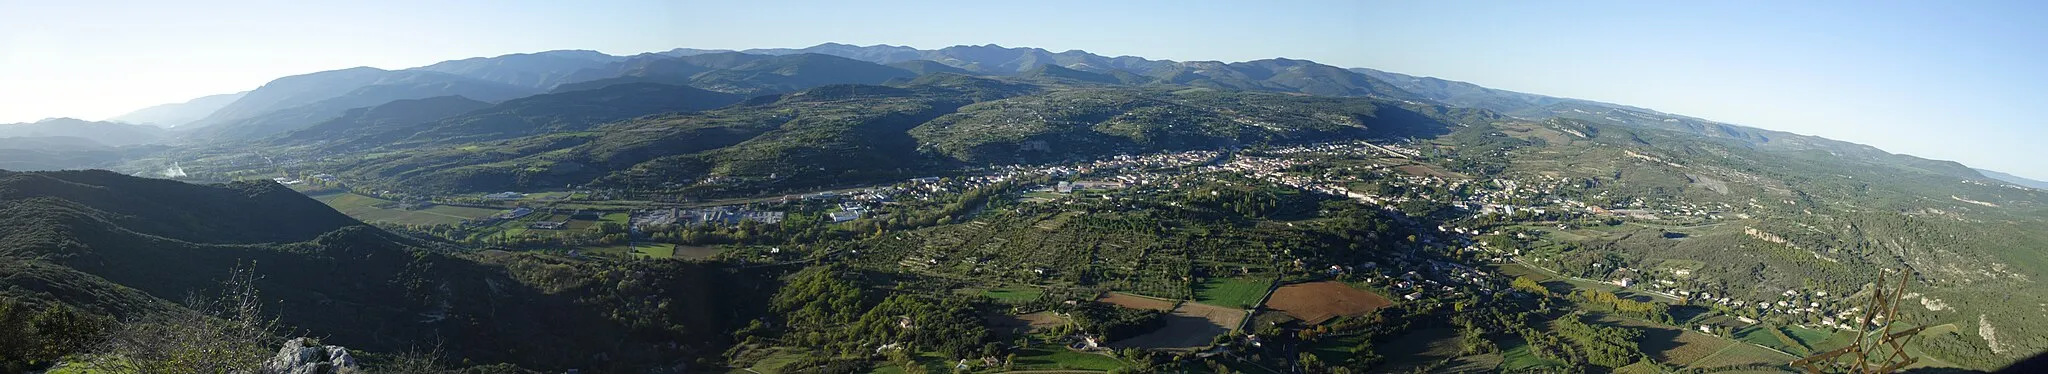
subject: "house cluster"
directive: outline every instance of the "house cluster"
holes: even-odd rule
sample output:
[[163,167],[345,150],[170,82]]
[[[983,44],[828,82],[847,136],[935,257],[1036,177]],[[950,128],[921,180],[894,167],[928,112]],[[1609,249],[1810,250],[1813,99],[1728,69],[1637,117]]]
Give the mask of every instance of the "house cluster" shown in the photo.
[[[560,218],[560,220],[544,221],[538,221],[527,224],[529,229],[548,230],[558,230],[567,228],[571,220],[596,220],[600,218],[600,215],[594,212],[587,212],[579,210],[565,216],[555,216]],[[551,209],[551,217],[555,211]]]
[[675,208],[642,210],[632,213],[631,226],[640,227],[674,225],[688,226],[701,224],[719,226],[730,226],[749,221],[765,224],[779,224],[785,217],[785,212],[758,210],[742,205],[721,206],[700,208]]
[[517,207],[487,218],[485,224],[489,224],[498,221],[508,221],[520,219],[528,216],[536,212],[534,209],[525,207]]
[[[1344,270],[1357,271],[1365,275],[1367,283],[1384,287],[1400,295],[1402,299],[1411,301],[1435,297],[1464,297],[1469,290],[1490,295],[1496,291],[1492,275],[1483,270],[1455,263],[1397,255],[1393,257],[1391,266],[1383,267],[1370,261]],[[1394,269],[1419,269],[1396,274]],[[1341,266],[1333,266],[1331,271],[1334,275]]]
[[876,195],[876,197],[869,199],[850,199],[842,201],[838,204],[838,210],[828,214],[828,220],[834,223],[838,223],[847,222],[859,219],[865,216],[869,213],[870,208],[869,204],[890,201],[886,196]]
[[[1644,289],[1683,299],[1692,303],[1719,307],[1738,312],[1760,316],[1777,315],[1791,318],[1798,325],[1813,328],[1854,329],[1853,323],[1863,308],[1854,306],[1839,308],[1840,299],[1830,298],[1827,291],[1802,292],[1788,289],[1778,294],[1775,299],[1759,300],[1744,300],[1737,297],[1705,291],[1690,289],[1670,280],[1657,280],[1645,284]],[[1737,318],[1746,323],[1757,323],[1756,319],[1743,316]]]
[[1129,174],[1155,170],[1172,169],[1212,163],[1227,154],[1220,151],[1199,150],[1191,151],[1134,155],[1120,155],[1104,159],[1078,163],[1053,165],[1011,165],[991,168],[990,176],[998,176],[1006,178],[1017,178],[1037,176],[1047,176],[1060,177],[1074,175],[1099,174]]

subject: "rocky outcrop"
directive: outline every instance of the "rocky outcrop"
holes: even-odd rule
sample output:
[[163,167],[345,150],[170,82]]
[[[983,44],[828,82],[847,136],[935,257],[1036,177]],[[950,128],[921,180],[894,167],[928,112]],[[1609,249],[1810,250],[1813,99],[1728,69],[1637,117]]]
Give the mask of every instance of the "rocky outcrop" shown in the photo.
[[321,345],[316,341],[304,337],[293,339],[285,343],[278,353],[263,364],[260,374],[350,374],[363,372],[345,347]]

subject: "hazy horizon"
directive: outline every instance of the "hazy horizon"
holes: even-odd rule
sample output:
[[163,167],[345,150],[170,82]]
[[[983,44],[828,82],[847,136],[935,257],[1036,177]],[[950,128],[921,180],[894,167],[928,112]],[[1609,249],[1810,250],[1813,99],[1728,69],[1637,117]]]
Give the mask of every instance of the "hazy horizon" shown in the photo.
[[[626,55],[675,49],[799,48],[829,42],[859,45],[889,44],[923,49],[992,44],[1173,60],[1241,61],[1284,57],[1468,82],[1492,88],[1623,104],[1741,125],[1836,139],[2038,179],[2048,179],[2048,151],[2030,144],[2048,137],[2027,109],[2048,100],[2033,88],[2048,77],[2032,67],[2048,64],[2048,27],[2026,20],[2040,6],[2024,2],[1974,3],[1966,7],[1937,4],[1856,2],[1787,4],[1744,2],[1701,5],[1564,3],[1429,4],[1323,1],[1274,6],[1216,2],[1069,3],[1017,8],[965,5],[786,2],[763,4],[684,4],[656,1],[620,1],[591,4],[460,1],[422,4],[388,0],[320,5],[221,1],[175,4],[110,2],[0,3],[0,82],[0,124],[60,117],[100,120],[152,106],[253,89],[274,78],[360,66],[399,69],[464,58],[571,49]],[[777,11],[789,6],[813,10],[796,14]]]

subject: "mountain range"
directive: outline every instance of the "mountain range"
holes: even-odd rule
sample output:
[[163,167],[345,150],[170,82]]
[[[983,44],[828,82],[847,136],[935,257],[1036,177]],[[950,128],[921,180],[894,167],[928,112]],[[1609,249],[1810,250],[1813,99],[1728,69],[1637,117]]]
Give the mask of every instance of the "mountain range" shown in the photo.
[[1434,102],[1457,107],[1484,109],[1527,120],[1557,117],[1673,129],[1708,136],[1738,139],[1760,146],[1858,148],[1824,139],[1735,125],[1623,105],[1499,90],[1468,83],[1361,68],[1346,69],[1307,61],[1280,58],[1240,62],[1154,60],[1129,56],[1109,57],[1076,50],[1057,52],[1036,48],[1011,48],[994,45],[958,46],[929,50],[887,45],[859,46],[827,42],[813,47],[734,50],[679,49],[631,56],[613,56],[591,51],[555,51],[455,60],[399,71],[357,68],[279,78],[190,125],[195,128],[224,124],[240,128],[195,132],[200,139],[232,139],[266,136],[295,130],[339,116],[346,110],[397,100],[456,95],[483,102],[497,102],[540,93],[584,90],[625,83],[661,83],[743,95],[785,93],[828,84],[876,84],[935,72],[1032,80],[1136,86],[1174,86],[1295,93],[1328,96],[1359,96]]
[[176,127],[202,119],[238,100],[250,92],[245,91],[236,93],[213,95],[197,98],[181,103],[165,104],[142,109],[107,119],[108,122],[155,125],[161,127]]
[[[329,174],[347,185],[307,193],[443,197],[434,203],[461,204],[489,191],[572,192],[563,195],[639,194],[615,201],[592,196],[576,209],[625,210],[675,200],[726,201],[890,184],[908,179],[1186,151],[1264,158],[1295,146],[1372,140],[1400,155],[1275,167],[1276,173],[1364,176],[1337,185],[1411,200],[1384,210],[1413,210],[1418,220],[1449,208],[1416,196],[1466,197],[1467,188],[1514,179],[1542,182],[1553,197],[1620,209],[1661,202],[1702,226],[1622,224],[1593,219],[1534,218],[1513,237],[1576,234],[1584,245],[1536,248],[1591,267],[1630,262],[1698,271],[1690,286],[1730,288],[1754,300],[1893,267],[1912,267],[1931,277],[1925,296],[1950,300],[1957,309],[1922,308],[1943,319],[1957,312],[2022,336],[2039,327],[1997,303],[2032,305],[2048,295],[1998,293],[2038,275],[2038,244],[2048,196],[1998,183],[2009,176],[1817,137],[1751,128],[1622,105],[1498,90],[1462,82],[1280,58],[1240,62],[1174,61],[983,45],[928,49],[830,44],[797,49],[677,50],[628,56],[556,51],[448,61],[411,69],[352,68],[279,78],[248,92],[139,111],[123,118],[195,118],[172,128],[64,119],[0,126],[0,169],[100,167],[143,175],[174,166],[183,180],[225,182],[201,185],[100,171],[0,172],[0,287],[10,302],[75,306],[92,315],[124,319],[186,307],[170,301],[215,284],[228,269],[254,259],[283,322],[370,350],[398,353],[438,339],[456,348],[449,356],[535,368],[698,371],[693,365],[738,361],[726,348],[757,345],[780,325],[759,315],[785,264],[724,268],[684,261],[583,261],[578,252],[474,250],[451,242],[501,243],[509,230],[435,237],[471,228],[470,216],[458,225],[366,224],[268,179],[279,174]],[[1180,230],[1127,209],[1150,204],[1176,207],[1144,214],[1217,216],[1281,204],[1253,199],[1222,209],[1106,199],[1087,213],[1020,221],[1042,230],[1065,224]],[[906,211],[886,218],[809,231],[887,250],[918,251],[947,245],[896,247],[914,218]],[[1392,233],[1384,221],[1375,229],[1327,238],[1358,253],[1381,232]],[[1941,347],[1978,365],[2010,356],[1963,345]],[[877,327],[921,325],[898,312],[876,313]],[[939,204],[952,213],[979,211],[989,197]],[[971,212],[914,224],[979,226]],[[819,224],[809,218],[743,228],[765,232]],[[599,224],[588,230],[626,237],[634,231]],[[1484,225],[1502,218],[1492,215],[1446,225]],[[1322,218],[1298,221],[1303,228],[1339,224]],[[1080,240],[1046,245],[1102,250]],[[1232,224],[1283,227],[1236,216]],[[877,263],[938,264],[906,257]],[[1606,229],[1567,230],[1596,221]],[[2048,347],[2039,339],[2006,344]],[[925,204],[907,199],[884,209]]]
[[[1982,179],[1986,176],[1959,164],[1894,154],[1863,145],[1729,124],[1629,106],[1492,89],[1469,83],[1360,68],[1345,69],[1304,60],[1279,58],[1240,62],[1154,60],[1128,56],[1108,57],[1085,52],[981,45],[924,50],[888,45],[860,46],[830,43],[804,48],[729,50],[682,49],[629,56],[613,56],[591,51],[553,51],[448,61],[405,70],[354,68],[278,78],[166,136],[187,145],[217,145],[228,152],[247,142],[330,153],[308,157],[359,157],[331,152],[404,149],[582,131],[640,116],[705,111],[733,104],[788,105],[778,97],[821,87],[850,84],[907,87],[915,81],[950,81],[987,86],[964,78],[1033,86],[1163,90],[1199,89],[1363,98],[1481,110],[1520,120],[1558,118],[1663,129],[1737,141],[1750,146],[1791,151],[1813,151],[1915,164],[1963,178]],[[956,152],[945,163],[984,158]],[[538,142],[566,147],[566,136]],[[924,139],[934,145],[953,143],[940,139]],[[404,107],[375,108],[388,103]]]
[[1988,177],[2008,182],[2025,187],[2048,190],[2048,182],[2021,177],[2001,172],[1982,169],[1974,169]]
[[[830,84],[875,84],[937,72],[991,76],[1024,76],[1132,85],[1170,85],[1331,95],[1415,99],[1419,97],[1370,76],[1303,60],[1276,59],[1231,63],[1207,61],[1179,62],[1128,57],[1105,57],[1080,51],[1052,52],[1034,48],[1006,48],[998,46],[960,46],[928,51],[889,46],[860,47],[841,44],[827,44],[801,49],[762,49],[741,51],[681,50],[633,56],[612,56],[590,51],[554,51],[449,61],[397,71],[363,67],[282,77],[244,94],[212,96],[183,104],[166,105],[117,118],[135,122],[176,123],[193,139],[241,139],[287,132],[339,116],[346,110],[400,100],[454,95],[485,102],[497,102],[540,93],[582,90],[624,83],[663,83],[744,95],[784,93]],[[152,119],[163,111],[198,112],[218,105],[215,110],[199,118]]]
[[88,121],[70,118],[53,118],[30,123],[0,124],[0,138],[39,137],[65,137],[85,139],[102,146],[121,146],[156,143],[165,141],[169,134],[167,130],[154,126],[110,122]]

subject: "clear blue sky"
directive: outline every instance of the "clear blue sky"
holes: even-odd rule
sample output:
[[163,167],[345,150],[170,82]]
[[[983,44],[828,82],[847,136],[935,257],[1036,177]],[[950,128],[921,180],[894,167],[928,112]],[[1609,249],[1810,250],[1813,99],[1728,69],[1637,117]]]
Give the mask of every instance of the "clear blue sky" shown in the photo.
[[591,49],[620,55],[676,48],[802,47],[825,42],[908,45],[923,48],[989,43],[1181,60],[1243,60],[1285,57],[1466,81],[1503,89],[1621,103],[1740,124],[1864,143],[1895,151],[2048,180],[2048,129],[2035,113],[2048,105],[2048,2],[1726,1],[1698,2],[1404,1],[1218,2],[1196,1],[885,1],[880,3],[833,1],[435,1],[431,0],[291,1],[56,1],[0,0],[0,123],[63,116],[97,119],[156,104],[250,89],[278,76],[357,66],[404,68],[450,59],[558,49]]

